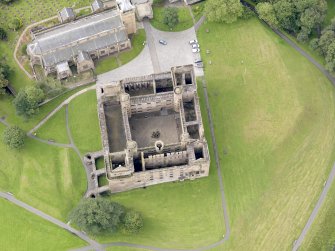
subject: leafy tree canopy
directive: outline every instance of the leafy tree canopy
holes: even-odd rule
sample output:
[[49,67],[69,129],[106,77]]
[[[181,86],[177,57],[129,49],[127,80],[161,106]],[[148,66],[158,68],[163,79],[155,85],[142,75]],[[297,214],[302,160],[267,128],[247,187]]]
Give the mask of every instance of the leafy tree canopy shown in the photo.
[[0,40],[4,41],[7,40],[7,36],[8,38],[7,33],[7,32],[2,28],[0,26]]
[[37,105],[43,101],[45,96],[44,95],[43,91],[39,87],[33,86],[29,86],[19,92],[17,96],[14,100],[13,102],[15,106],[17,114],[24,117],[25,118],[29,118],[34,115],[38,113],[39,110]]
[[118,227],[125,212],[125,210],[123,206],[115,202],[103,198],[99,198],[93,199],[94,198],[89,198],[81,201],[77,207],[72,211],[69,218],[73,222],[77,225],[83,230],[93,234],[98,234],[102,232],[112,232],[116,231]]
[[209,21],[216,22],[227,23],[231,23],[235,22],[238,18],[242,16],[243,12],[243,9],[242,5],[239,0],[207,0],[205,5],[205,9],[206,17],[207,17]]
[[9,80],[8,80],[10,73],[11,70],[9,66],[6,64],[4,59],[0,60],[0,95],[5,94],[5,90],[4,88],[9,84]]
[[137,233],[143,226],[143,219],[140,213],[139,213],[135,211],[131,210],[127,212],[124,217],[124,228],[126,232],[131,233]]
[[256,9],[259,16],[262,19],[270,25],[273,26],[277,26],[278,24],[278,20],[277,20],[273,5],[271,3],[265,2],[263,3],[261,3],[257,4]]
[[179,22],[178,9],[175,7],[166,7],[168,8],[164,8],[163,17],[163,23],[165,24],[171,29],[176,26]]
[[24,146],[25,134],[19,127],[15,126],[11,126],[6,128],[3,134],[3,142],[7,145],[12,149],[20,149]]

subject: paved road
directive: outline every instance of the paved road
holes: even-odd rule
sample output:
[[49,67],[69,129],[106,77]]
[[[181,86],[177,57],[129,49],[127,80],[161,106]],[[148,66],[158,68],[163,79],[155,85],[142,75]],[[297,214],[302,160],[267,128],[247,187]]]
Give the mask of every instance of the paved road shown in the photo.
[[79,150],[75,144],[72,136],[69,124],[68,105],[66,105],[66,127],[69,140],[70,138],[70,143],[73,149],[76,153],[80,159],[85,170],[87,182],[87,188],[85,194],[86,198],[90,191],[91,191],[95,190],[95,186],[93,181],[91,177],[93,170],[88,167],[85,163],[81,154]]
[[95,85],[88,87],[79,91],[68,98],[59,105],[52,111],[43,119],[33,128],[28,132],[28,135],[33,135],[34,131],[35,132],[45,123],[56,113],[65,105],[69,104],[73,99],[82,94],[90,90],[95,90]]
[[[132,61],[114,70],[97,76],[97,81],[101,84],[109,83],[111,81],[117,81],[126,78],[148,75],[159,72],[170,71],[173,66],[193,64],[195,59],[201,56],[197,53],[192,53],[191,46],[189,45],[189,41],[196,38],[195,30],[193,27],[187,30],[179,32],[166,32],[160,31],[154,28],[146,21],[143,22],[147,38],[147,43],[141,53]],[[199,68],[195,68],[195,72],[196,76],[203,76],[203,70]],[[167,41],[167,45],[158,44],[160,39]]]
[[158,73],[162,72],[160,67],[155,44],[155,39],[152,33],[152,27],[148,19],[145,19],[143,22],[143,26],[145,30],[146,35],[147,43],[149,50],[150,56],[154,71],[154,73]]
[[86,242],[90,244],[91,248],[97,250],[104,250],[104,249],[101,244],[91,239],[85,234],[75,229],[70,226],[51,216],[46,214],[43,212],[21,201],[17,199],[13,196],[9,194],[2,192],[0,192],[0,197],[5,199],[15,204],[20,207],[25,209],[38,216],[64,229],[77,236]]
[[335,176],[335,163],[329,175],[325,185],[319,198],[308,220],[299,237],[294,244],[293,248],[291,249],[294,251],[298,250],[298,249],[302,243],[307,233],[316,217],[322,205],[331,186]]

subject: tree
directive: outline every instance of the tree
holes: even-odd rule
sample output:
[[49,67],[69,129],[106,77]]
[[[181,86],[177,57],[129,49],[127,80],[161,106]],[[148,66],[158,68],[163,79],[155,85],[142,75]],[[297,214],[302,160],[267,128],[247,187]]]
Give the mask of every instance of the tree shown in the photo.
[[276,26],[278,25],[278,21],[272,4],[267,2],[263,2],[265,3],[261,3],[257,4],[256,9],[259,16],[262,19],[266,22],[271,26]]
[[329,45],[328,50],[325,58],[326,60],[326,66],[327,70],[332,71],[334,71],[335,67],[335,40]]
[[312,50],[317,51],[319,48],[319,40],[318,38],[315,38],[311,39],[311,40],[309,45]]
[[323,32],[319,40],[319,46],[321,54],[325,56],[327,54],[329,45],[334,41],[335,37],[335,32],[331,30],[325,30],[327,31]]
[[20,29],[23,25],[23,24],[22,20],[18,18],[14,18],[9,24],[8,26],[10,26],[8,27],[14,31],[16,31]]
[[290,1],[284,0],[280,0],[276,2],[273,5],[275,12],[276,17],[280,26],[285,29],[291,31],[295,32],[299,29],[296,23],[297,15],[297,13],[294,4]]
[[125,231],[129,233],[137,233],[143,226],[143,219],[140,213],[136,212],[137,211],[130,210],[125,214],[123,222]]
[[98,234],[102,232],[112,232],[116,231],[120,224],[124,214],[125,210],[123,206],[115,202],[100,197],[95,199],[91,198],[86,199],[82,200],[79,204],[70,214],[69,219],[86,232],[94,234]]
[[178,9],[175,7],[166,7],[168,8],[164,8],[163,17],[163,23],[165,24],[171,29],[176,26],[179,22]]
[[38,113],[39,109],[38,108],[38,104],[42,102],[44,99],[44,94],[42,90],[38,87],[34,86],[30,86],[25,89],[20,91],[17,96],[14,100],[13,102],[15,106],[17,114],[27,119],[34,115]]
[[8,4],[16,0],[0,0],[0,3],[3,3]]
[[7,40],[7,33],[4,29],[0,27],[0,40],[4,41]]
[[239,17],[241,17],[243,13],[243,9],[242,5],[239,0],[208,0],[205,4],[205,14],[209,21],[214,22],[234,23]]
[[24,145],[25,134],[19,127],[15,126],[11,126],[6,128],[3,134],[3,142],[7,145],[12,149],[21,149]]
[[10,73],[11,69],[10,68],[6,63],[5,65],[5,60],[3,59],[1,60],[0,61],[0,95],[4,94],[5,93],[5,89],[4,88],[9,84],[9,80],[8,80]]

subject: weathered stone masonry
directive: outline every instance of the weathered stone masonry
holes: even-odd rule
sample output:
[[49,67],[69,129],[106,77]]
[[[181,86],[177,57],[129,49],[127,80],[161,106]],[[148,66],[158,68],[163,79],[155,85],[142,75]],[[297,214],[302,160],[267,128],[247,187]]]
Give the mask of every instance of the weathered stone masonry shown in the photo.
[[173,67],[171,71],[159,74],[127,79],[102,85],[97,83],[98,112],[102,138],[104,160],[110,192],[119,192],[161,183],[189,179],[193,179],[208,176],[209,172],[210,160],[207,142],[205,138],[195,80],[193,66]]

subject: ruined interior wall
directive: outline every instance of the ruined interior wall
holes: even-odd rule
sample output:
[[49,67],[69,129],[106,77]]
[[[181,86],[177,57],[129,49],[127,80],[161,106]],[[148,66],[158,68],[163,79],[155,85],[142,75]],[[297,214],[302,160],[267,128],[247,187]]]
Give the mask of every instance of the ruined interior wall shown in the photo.
[[145,158],[145,167],[147,168],[151,168],[159,166],[166,166],[179,165],[183,163],[187,162],[187,152],[185,151],[182,151],[178,152],[174,152],[163,154],[165,153],[153,155],[149,155],[148,158]]
[[132,176],[119,178],[115,179],[109,180],[109,186],[112,193],[120,192],[130,190],[135,188],[139,188],[153,185],[163,183],[175,181],[181,181],[189,179],[192,180],[194,179],[208,176],[209,163],[203,162],[197,162],[199,163],[188,166],[187,165],[183,166],[175,167],[164,168],[147,171],[134,173]]

